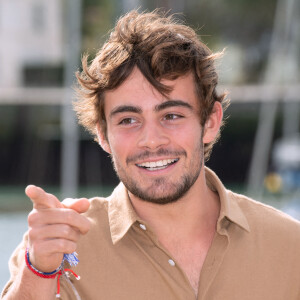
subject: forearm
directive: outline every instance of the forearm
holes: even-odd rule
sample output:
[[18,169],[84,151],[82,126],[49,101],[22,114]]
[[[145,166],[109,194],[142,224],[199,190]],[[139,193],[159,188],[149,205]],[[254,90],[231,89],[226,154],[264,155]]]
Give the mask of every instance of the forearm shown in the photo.
[[3,300],[15,300],[20,299],[29,300],[33,300],[37,299],[42,300],[51,300],[55,299],[56,290],[57,282],[57,278],[50,278],[52,279],[38,277],[29,270],[24,264],[19,274],[14,282],[10,287],[8,291],[3,298]]

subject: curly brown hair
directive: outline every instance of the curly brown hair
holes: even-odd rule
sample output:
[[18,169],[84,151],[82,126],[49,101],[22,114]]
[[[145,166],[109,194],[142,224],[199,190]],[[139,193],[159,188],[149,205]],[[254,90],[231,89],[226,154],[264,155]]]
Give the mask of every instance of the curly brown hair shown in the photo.
[[[104,108],[105,91],[112,90],[121,85],[128,77],[136,66],[154,88],[167,97],[172,88],[161,83],[161,79],[175,79],[192,71],[195,82],[195,88],[200,104],[200,122],[202,126],[206,123],[216,101],[221,102],[224,111],[229,103],[225,94],[218,95],[216,89],[218,78],[214,63],[221,53],[213,54],[208,47],[201,42],[195,31],[178,20],[172,15],[168,15],[160,10],[139,13],[136,9],[120,18],[111,34],[90,65],[88,63],[88,57],[84,56],[82,60],[83,71],[76,74],[79,84],[77,89],[78,93],[77,101],[73,104],[80,123],[97,138],[96,131],[96,126],[98,122],[105,135],[107,129]],[[204,150],[205,158],[208,159],[213,145],[219,136],[215,141],[205,145]]]

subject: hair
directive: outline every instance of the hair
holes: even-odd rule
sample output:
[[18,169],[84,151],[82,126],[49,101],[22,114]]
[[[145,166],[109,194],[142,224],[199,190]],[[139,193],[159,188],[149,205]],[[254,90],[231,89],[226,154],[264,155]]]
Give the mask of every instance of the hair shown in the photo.
[[[77,99],[73,104],[80,123],[97,138],[96,127],[98,121],[103,132],[107,138],[107,128],[104,107],[105,91],[116,89],[127,79],[136,66],[153,87],[166,97],[172,88],[161,83],[162,78],[172,80],[191,72],[194,77],[196,94],[199,100],[199,117],[201,125],[205,124],[212,111],[215,101],[221,102],[224,111],[229,103],[225,93],[218,95],[216,89],[218,82],[218,76],[214,65],[215,61],[222,53],[213,54],[208,47],[201,42],[195,31],[178,20],[172,15],[168,15],[160,9],[152,12],[140,12],[133,10],[119,19],[109,37],[90,64],[88,64],[88,55],[83,56],[82,61],[83,71],[75,73],[78,81],[77,94]],[[209,158],[213,145],[219,137],[219,133],[217,137],[213,142],[204,145],[205,160]]]

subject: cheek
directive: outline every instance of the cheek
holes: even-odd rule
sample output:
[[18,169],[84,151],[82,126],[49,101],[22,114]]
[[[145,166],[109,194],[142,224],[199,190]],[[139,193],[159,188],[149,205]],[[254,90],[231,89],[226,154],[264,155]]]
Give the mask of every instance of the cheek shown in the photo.
[[116,133],[112,132],[109,136],[108,138],[110,143],[110,147],[112,151],[112,154],[119,159],[122,159],[122,157],[126,157],[131,151],[134,151],[134,148],[135,142],[132,134],[124,134]]
[[191,149],[191,150],[198,147],[201,141],[201,130],[200,126],[195,125],[194,127],[191,126],[175,132],[173,132],[172,136],[172,140],[179,145],[180,145],[184,148]]

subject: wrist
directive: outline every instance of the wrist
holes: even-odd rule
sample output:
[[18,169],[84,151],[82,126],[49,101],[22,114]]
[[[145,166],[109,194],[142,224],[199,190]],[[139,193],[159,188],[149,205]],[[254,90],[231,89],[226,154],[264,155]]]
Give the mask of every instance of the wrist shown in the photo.
[[25,261],[28,268],[28,269],[36,275],[43,278],[55,278],[58,273],[62,270],[62,264],[56,269],[50,272],[44,272],[39,270],[32,265],[31,260],[30,262],[28,247],[25,252]]
[[51,272],[43,272],[34,267],[30,261],[28,247],[25,252],[25,260],[27,268],[33,273],[39,277],[48,279],[55,278],[57,275],[57,288],[56,297],[60,299],[60,284],[59,280],[62,275],[66,275],[69,276],[69,271],[78,281],[80,278],[73,270],[64,268],[64,261],[67,261],[71,266],[75,266],[77,265],[79,261],[77,257],[77,253],[75,252],[71,254],[64,254],[64,257],[60,266],[55,270]]

